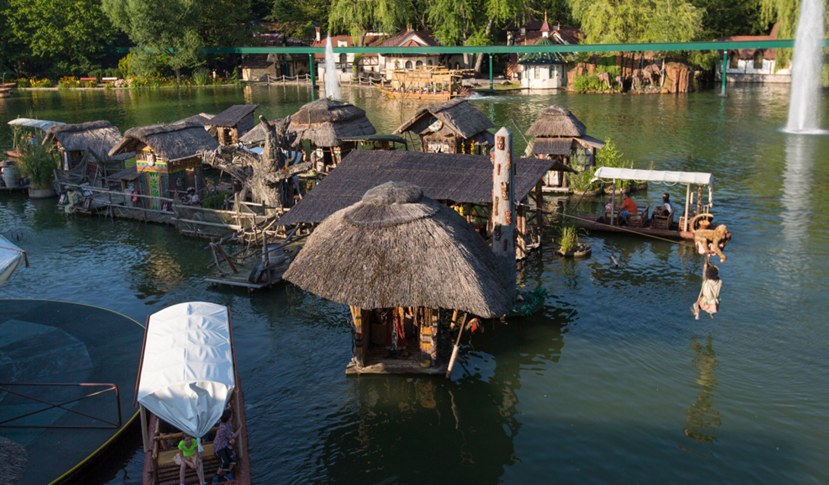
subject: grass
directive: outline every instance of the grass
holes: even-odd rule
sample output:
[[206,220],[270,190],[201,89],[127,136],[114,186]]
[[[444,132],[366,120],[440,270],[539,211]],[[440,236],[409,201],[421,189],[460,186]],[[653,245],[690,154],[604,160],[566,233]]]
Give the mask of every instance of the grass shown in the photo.
[[559,234],[558,242],[562,251],[565,252],[573,252],[578,249],[580,242],[579,236],[581,231],[579,227],[572,223],[562,222],[562,225],[558,229],[558,236]]

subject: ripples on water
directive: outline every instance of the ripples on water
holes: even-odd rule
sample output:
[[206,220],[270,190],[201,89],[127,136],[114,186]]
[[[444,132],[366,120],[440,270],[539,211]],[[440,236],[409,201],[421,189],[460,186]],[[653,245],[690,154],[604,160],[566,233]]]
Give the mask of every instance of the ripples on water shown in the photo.
[[[343,369],[350,356],[348,309],[285,285],[252,296],[228,289],[210,290],[203,282],[210,259],[202,241],[184,238],[170,228],[127,221],[79,218],[67,221],[51,201],[30,201],[18,196],[0,196],[0,230],[29,251],[32,267],[20,270],[0,291],[3,297],[42,297],[101,305],[143,321],[147,314],[184,300],[207,300],[231,306],[248,420],[253,471],[258,483],[587,483],[697,483],[702,482],[823,483],[829,481],[825,452],[829,395],[825,306],[827,250],[828,137],[795,137],[782,133],[788,99],[786,87],[731,88],[727,101],[709,91],[682,96],[493,96],[471,101],[499,125],[526,130],[541,110],[552,103],[571,108],[595,137],[611,137],[638,168],[709,171],[716,176],[714,213],[735,233],[720,271],[724,282],[722,312],[695,322],[688,309],[699,291],[701,263],[690,247],[624,236],[588,236],[594,256],[578,262],[557,259],[548,248],[521,265],[519,273],[528,287],[543,286],[550,292],[543,313],[502,324],[491,322],[464,343],[461,362],[451,380],[397,376],[346,378]],[[0,101],[0,124],[34,107],[37,117],[72,122],[108,119],[121,128],[175,120],[200,112],[217,112],[234,103],[261,103],[259,113],[271,118],[292,114],[310,97],[304,85],[237,90],[29,93]],[[385,100],[369,89],[343,89],[344,98],[364,108],[380,133],[389,133],[422,103]],[[140,483],[142,457],[135,442],[101,479],[109,483]],[[633,198],[654,203],[666,189],[677,202],[685,198],[678,188],[655,187]],[[0,129],[0,145],[8,144],[9,131]],[[516,135],[516,152],[524,149],[523,139]]]

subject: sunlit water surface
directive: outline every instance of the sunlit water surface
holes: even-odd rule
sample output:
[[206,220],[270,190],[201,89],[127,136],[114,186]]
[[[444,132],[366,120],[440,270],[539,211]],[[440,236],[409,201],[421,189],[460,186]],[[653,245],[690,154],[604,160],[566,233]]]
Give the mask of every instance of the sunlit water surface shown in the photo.
[[[827,323],[829,137],[788,135],[779,131],[786,123],[788,88],[740,87],[721,100],[712,91],[676,96],[541,95],[484,97],[471,102],[499,125],[523,132],[548,104],[570,107],[595,137],[611,137],[636,167],[711,172],[715,175],[715,213],[734,235],[726,263],[719,264],[724,285],[720,314],[695,321],[688,309],[699,292],[701,260],[686,247],[661,241],[613,235],[586,237],[594,249],[591,259],[576,262],[557,259],[547,247],[520,267],[520,276],[529,287],[543,286],[550,293],[541,314],[489,325],[464,343],[461,363],[451,380],[389,376],[346,378],[343,368],[351,356],[347,309],[286,284],[254,295],[227,289],[211,290],[203,281],[211,258],[203,241],[181,237],[174,228],[130,221],[80,217],[67,221],[53,201],[31,201],[21,196],[0,196],[0,230],[29,252],[31,268],[19,270],[0,290],[0,297],[57,299],[103,306],[140,320],[166,306],[188,300],[205,300],[231,306],[239,369],[245,393],[251,462],[256,483],[687,483],[829,483],[826,453],[829,430],[829,329]],[[5,122],[19,115],[73,122],[108,119],[121,129],[179,119],[200,112],[218,112],[235,103],[258,103],[268,119],[292,114],[311,97],[305,85],[239,89],[178,91],[21,93],[0,101],[0,146],[10,142]],[[343,87],[343,98],[363,108],[380,133],[389,133],[422,104],[383,100],[376,91]],[[142,458],[137,440],[101,475],[101,483],[141,483]],[[656,187],[633,198],[655,204],[666,189],[677,202],[685,197],[679,187]],[[524,140],[516,133],[516,151],[523,150]]]

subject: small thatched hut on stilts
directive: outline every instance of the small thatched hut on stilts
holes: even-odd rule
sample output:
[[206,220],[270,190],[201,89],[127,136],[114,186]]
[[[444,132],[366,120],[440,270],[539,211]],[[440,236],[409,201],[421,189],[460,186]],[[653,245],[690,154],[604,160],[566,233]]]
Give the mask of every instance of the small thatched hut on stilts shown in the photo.
[[[604,147],[604,142],[586,134],[586,127],[569,109],[559,106],[550,106],[542,111],[540,115],[526,133],[526,135],[535,137],[532,147],[532,153],[539,158],[557,160],[568,166],[594,166],[596,150]],[[569,192],[568,182],[561,171],[551,171],[545,176],[543,190],[549,192]]]
[[48,127],[43,141],[43,145],[52,145],[57,152],[60,160],[60,167],[57,172],[58,182],[79,183],[86,181],[92,186],[101,187],[103,179],[124,169],[126,160],[135,156],[132,152],[122,153],[115,156],[109,156],[108,151],[123,139],[121,132],[108,121],[102,120],[83,123],[54,125]]
[[354,328],[354,357],[345,372],[352,374],[371,373],[417,373],[440,374],[446,372],[451,344],[445,324],[452,318],[443,310],[456,310],[483,317],[500,317],[510,311],[514,296],[514,281],[508,281],[508,271],[484,240],[456,211],[424,196],[420,187],[405,183],[390,182],[368,190],[360,201],[331,215],[317,227],[283,277],[307,291],[350,307]]
[[239,143],[241,137],[254,128],[255,123],[254,112],[259,106],[258,104],[252,104],[250,105],[234,105],[210,119],[206,124],[215,129],[217,138],[219,144],[225,146]]
[[412,132],[419,137],[421,145],[421,151],[437,153],[478,154],[487,154],[489,149],[494,145],[494,136],[486,130],[494,126],[491,120],[475,108],[467,100],[457,98],[440,104],[428,106],[419,109],[414,116],[396,129],[394,133],[402,135],[407,132],[411,138]]
[[376,130],[365,115],[365,111],[353,105],[339,101],[328,99],[322,99],[306,104],[296,113],[291,116],[291,123],[288,130],[297,134],[295,145],[300,146],[306,139],[309,143],[310,161],[314,162],[312,167],[318,171],[328,172],[331,168],[336,167],[345,156],[355,148],[355,142],[343,142],[343,138],[357,137],[376,134]]

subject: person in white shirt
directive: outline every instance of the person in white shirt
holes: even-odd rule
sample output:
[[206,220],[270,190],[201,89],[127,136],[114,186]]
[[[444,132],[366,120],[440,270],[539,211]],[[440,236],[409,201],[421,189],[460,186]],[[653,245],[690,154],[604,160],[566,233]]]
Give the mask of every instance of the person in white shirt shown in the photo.
[[670,202],[669,194],[663,192],[663,205],[661,210],[660,215],[667,216],[672,216],[674,211]]

